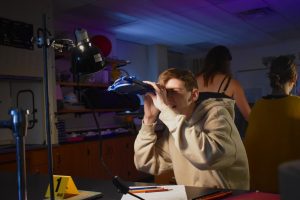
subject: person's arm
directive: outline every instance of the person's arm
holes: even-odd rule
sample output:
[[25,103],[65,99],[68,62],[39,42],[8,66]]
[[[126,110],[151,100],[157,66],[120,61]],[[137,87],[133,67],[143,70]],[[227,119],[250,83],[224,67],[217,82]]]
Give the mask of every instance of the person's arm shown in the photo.
[[239,82],[236,80],[232,80],[233,82],[233,97],[236,102],[236,104],[241,113],[246,121],[248,121],[249,116],[251,111],[251,109],[247,100],[243,89]]
[[198,121],[193,123],[186,122],[185,116],[176,114],[166,107],[161,113],[159,118],[165,123],[173,137],[176,148],[197,168],[203,170],[210,170],[222,168],[229,166],[235,161],[237,149],[232,136],[234,124],[227,110],[222,106],[215,106],[207,111],[206,115],[202,117],[206,120],[202,122]]
[[[162,93],[156,85],[155,83],[149,82],[145,83],[151,84],[156,91],[156,94],[149,93],[145,95],[144,100],[144,115],[141,129],[135,141],[134,148],[135,153],[134,158],[135,165],[137,169],[148,173],[156,175],[162,172],[172,168],[172,166],[168,151],[168,147],[167,138],[165,137],[158,138],[154,130],[157,118],[160,111],[157,107],[162,107],[166,106],[164,102],[166,97],[162,98]],[[163,94],[164,96],[167,94]]]
[[172,163],[169,155],[168,148],[169,150],[166,135],[163,135],[159,140],[154,130],[155,128],[155,124],[149,124],[147,125],[143,123],[138,135],[135,141],[134,148],[135,153],[134,156],[134,162],[137,169],[141,171],[155,175],[157,175],[172,168]]

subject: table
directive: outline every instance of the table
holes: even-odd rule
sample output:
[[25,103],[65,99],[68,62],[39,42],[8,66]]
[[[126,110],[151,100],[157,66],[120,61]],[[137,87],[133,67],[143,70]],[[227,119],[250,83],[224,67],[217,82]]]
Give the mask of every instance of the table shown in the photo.
[[[97,180],[80,178],[72,177],[76,186],[78,190],[86,190],[99,192],[103,193],[103,197],[99,200],[120,200],[123,194],[118,193],[116,189],[111,180]],[[44,195],[48,186],[49,181],[47,175],[27,175],[27,194],[28,200],[40,200],[44,199]],[[0,200],[18,200],[17,181],[17,173],[0,172]],[[186,186],[186,190],[188,199],[192,199],[208,192],[214,191],[214,189]],[[124,183],[129,186],[138,185],[154,185],[150,183],[126,182]],[[236,195],[247,192],[245,191],[234,191],[233,194]]]

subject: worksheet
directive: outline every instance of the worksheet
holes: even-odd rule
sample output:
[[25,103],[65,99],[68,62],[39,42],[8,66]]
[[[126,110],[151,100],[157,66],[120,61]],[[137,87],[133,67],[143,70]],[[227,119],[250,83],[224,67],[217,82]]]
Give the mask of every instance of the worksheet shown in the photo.
[[[131,191],[136,195],[143,199],[148,200],[187,200],[187,196],[184,185],[164,185],[160,186],[148,186],[142,187],[144,186],[138,186],[130,187],[130,191]],[[129,194],[123,195],[122,200],[137,200],[139,199]]]

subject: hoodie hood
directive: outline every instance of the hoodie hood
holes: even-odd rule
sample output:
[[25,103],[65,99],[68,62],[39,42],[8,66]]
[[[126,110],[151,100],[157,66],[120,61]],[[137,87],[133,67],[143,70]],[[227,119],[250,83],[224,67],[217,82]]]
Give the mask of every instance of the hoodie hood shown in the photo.
[[210,109],[218,107],[221,107],[226,109],[233,120],[235,119],[235,111],[234,109],[235,101],[231,99],[227,98],[209,98],[207,99],[197,103],[198,104],[194,112],[193,113],[193,117],[191,117],[191,119],[190,123],[193,123],[199,120],[199,117],[204,116]]

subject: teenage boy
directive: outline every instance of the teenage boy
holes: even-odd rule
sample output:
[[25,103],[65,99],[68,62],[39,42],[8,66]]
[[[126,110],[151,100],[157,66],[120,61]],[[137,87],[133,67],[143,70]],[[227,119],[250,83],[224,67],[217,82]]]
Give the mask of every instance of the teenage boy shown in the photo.
[[[167,170],[173,169],[177,184],[192,186],[216,188],[241,189],[245,190],[249,189],[249,174],[248,163],[246,152],[237,129],[234,123],[234,100],[222,98],[210,98],[199,102],[198,97],[199,96],[197,82],[194,76],[190,71],[171,68],[160,74],[158,83],[144,81],[155,89],[155,93],[147,93],[144,98],[144,115],[142,126],[136,139],[134,147],[135,153],[134,160],[137,169],[154,175],[158,175]],[[161,134],[156,134],[154,130],[158,117],[166,126],[165,131]]]

